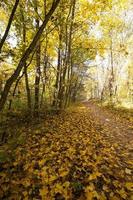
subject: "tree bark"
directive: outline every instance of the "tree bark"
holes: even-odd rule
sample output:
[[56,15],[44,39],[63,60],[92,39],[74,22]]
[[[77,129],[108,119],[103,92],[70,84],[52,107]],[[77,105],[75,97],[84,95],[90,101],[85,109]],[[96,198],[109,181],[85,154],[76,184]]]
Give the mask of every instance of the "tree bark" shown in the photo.
[[5,32],[0,42],[0,54],[2,49],[2,48],[7,37],[12,23],[16,10],[19,3],[19,0],[16,0],[13,8],[8,22]]
[[37,43],[41,36],[43,31],[46,26],[52,15],[56,9],[60,1],[61,0],[56,0],[56,1],[54,0],[52,4],[51,8],[46,16],[46,17],[43,22],[38,31],[34,37],[32,41],[27,49],[20,60],[20,61],[16,69],[12,75],[7,81],[6,83],[3,91],[2,94],[0,101],[0,111],[2,110],[4,106],[9,92],[12,85],[19,75],[23,67],[26,60],[27,60],[34,49]]
[[53,106],[55,107],[56,106],[57,108],[58,100],[59,98],[60,100],[60,88],[62,83],[61,82],[61,76],[60,78],[61,70],[61,55],[62,41],[62,33],[60,28],[59,33],[59,42],[58,53],[58,57],[57,70],[56,77],[55,88],[54,95]]
[[[41,94],[40,107],[41,108],[43,104],[45,89],[46,91],[46,85],[47,73],[47,69],[48,59],[47,52],[48,40],[48,36],[47,29],[45,29],[45,34],[46,32],[45,37],[45,41],[44,56],[44,64],[43,68],[42,83],[42,90]],[[47,7],[46,0],[44,0],[44,17],[46,17],[47,9]]]
[[15,84],[15,86],[13,91],[12,98],[9,102],[9,108],[7,109],[11,110],[12,106],[13,99],[15,95],[17,87],[18,87],[19,82],[23,76],[25,74],[23,73],[17,80]]
[[111,73],[109,83],[109,91],[110,101],[112,104],[113,99],[114,91],[113,85],[114,87],[114,64],[113,55],[112,40],[112,34],[110,34],[111,38],[110,51],[110,55],[111,69]]
[[73,66],[71,65],[73,65],[72,58],[72,54],[71,56],[72,52],[72,48],[71,50],[72,46],[72,37],[73,25],[75,16],[75,12],[76,0],[73,0],[72,5],[72,12],[71,19],[70,28],[69,37],[68,48],[68,52],[67,63],[68,67],[66,65],[66,68],[68,68],[67,76],[68,83],[69,83],[66,89],[66,93],[65,98],[66,96],[65,101],[65,106],[67,106],[69,104],[71,91],[70,92],[71,88],[71,83],[72,85],[71,80],[72,82],[71,78],[72,74],[73,69],[72,71]]
[[26,62],[24,68],[25,82],[26,89],[27,97],[27,104],[29,111],[30,113],[31,111],[31,95],[30,91],[29,82],[28,76]]
[[[25,60],[24,66],[24,70],[25,82],[27,97],[27,105],[30,112],[31,112],[31,97],[29,83],[27,69],[26,62]],[[22,17],[23,29],[23,36],[22,34],[23,40],[23,54],[25,52],[26,46],[26,28],[25,19],[23,11],[23,7],[21,10]]]
[[[59,106],[61,110],[67,103],[67,99],[65,99],[69,96],[70,90],[69,92],[70,88],[70,73],[72,68],[71,63],[72,65],[71,55],[72,39],[73,23],[75,14],[75,10],[76,0],[72,0],[74,1],[71,1],[70,10],[68,16],[66,20],[66,55],[64,61],[63,72],[61,78],[61,83],[60,87],[61,87],[59,91]],[[67,29],[68,23],[67,25],[69,18],[71,12],[71,16],[69,28],[69,33],[67,33]],[[68,86],[65,86],[66,76],[67,75],[68,75],[67,78],[67,82]]]
[[[36,67],[35,82],[35,98],[34,111],[34,115],[38,116],[36,115],[38,115],[39,107],[39,99],[40,83],[40,78],[41,74],[40,65],[40,59],[41,49],[40,38],[37,43],[36,52]],[[36,18],[36,29],[38,32],[39,28],[39,20],[40,19]],[[35,8],[34,8],[36,13],[38,13],[38,9],[37,0],[35,0]]]

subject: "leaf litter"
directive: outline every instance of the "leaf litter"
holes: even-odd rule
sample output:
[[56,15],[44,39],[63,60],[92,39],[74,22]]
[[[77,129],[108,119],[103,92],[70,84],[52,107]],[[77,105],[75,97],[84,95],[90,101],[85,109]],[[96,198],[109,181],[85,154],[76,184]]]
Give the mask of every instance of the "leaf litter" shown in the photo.
[[110,140],[111,136],[106,128],[100,126],[91,115],[89,110],[84,105],[75,107],[63,112],[58,115],[50,116],[35,127],[31,126],[27,133],[25,128],[25,134],[28,134],[24,143],[19,145],[14,150],[7,147],[7,153],[11,158],[0,163],[0,199],[13,199],[17,200],[21,199],[26,200],[30,199],[39,200],[75,200],[118,200],[122,199],[131,200],[133,199],[133,162],[132,157],[133,143],[130,141],[124,145],[114,140]]

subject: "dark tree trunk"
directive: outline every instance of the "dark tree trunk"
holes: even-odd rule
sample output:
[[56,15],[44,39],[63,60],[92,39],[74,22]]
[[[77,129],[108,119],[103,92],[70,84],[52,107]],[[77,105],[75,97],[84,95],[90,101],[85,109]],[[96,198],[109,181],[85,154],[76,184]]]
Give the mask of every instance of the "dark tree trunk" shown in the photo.
[[[27,105],[30,113],[31,111],[31,97],[29,83],[27,70],[26,61],[24,64],[24,68],[25,82],[27,97]],[[23,11],[23,7],[21,10],[22,17],[23,27],[23,37],[22,35],[23,39],[23,54],[25,52],[26,46],[26,28],[25,19]]]
[[9,108],[7,109],[11,110],[12,106],[13,99],[15,95],[17,87],[18,87],[19,82],[23,76],[25,74],[23,73],[17,80],[15,84],[15,86],[12,94],[12,98],[9,102]]
[[16,0],[13,8],[10,16],[9,19],[5,32],[0,42],[0,54],[2,49],[2,48],[7,37],[12,23],[16,10],[19,3],[19,0]]
[[25,81],[27,96],[27,105],[30,112],[31,112],[31,95],[30,90],[28,76],[26,63],[24,67],[24,69]]
[[19,75],[21,71],[24,66],[24,64],[29,57],[32,52],[34,49],[37,43],[41,36],[43,31],[51,17],[58,5],[60,1],[61,0],[56,0],[56,1],[54,0],[51,8],[46,16],[45,20],[43,22],[38,31],[34,37],[31,43],[25,52],[20,60],[20,61],[16,69],[12,75],[7,81],[6,83],[3,91],[2,94],[0,101],[0,111],[2,110],[4,106],[9,92],[12,85]]
[[64,69],[63,82],[64,82],[63,85],[65,85],[65,80],[66,74],[67,72],[67,81],[68,83],[66,89],[64,99],[65,97],[64,102],[65,100],[65,106],[67,106],[69,102],[71,90],[71,84],[72,68],[72,54],[71,56],[72,52],[72,38],[73,26],[75,14],[75,10],[76,0],[73,0],[71,4],[71,9],[70,7],[71,11],[70,28],[69,32],[67,46],[68,44],[68,50],[66,60],[65,66],[66,65]]

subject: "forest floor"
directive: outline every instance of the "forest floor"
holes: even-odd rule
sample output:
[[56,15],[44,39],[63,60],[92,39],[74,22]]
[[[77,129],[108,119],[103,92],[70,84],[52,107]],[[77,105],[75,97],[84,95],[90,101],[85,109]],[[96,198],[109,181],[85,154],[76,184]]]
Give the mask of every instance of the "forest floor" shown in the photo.
[[92,102],[88,102],[71,108],[57,115],[50,115],[44,119],[27,124],[17,128],[12,128],[12,131],[17,132],[21,132],[20,137],[15,141],[2,145],[1,144],[0,157],[1,161],[0,170],[0,199],[25,200],[63,200],[67,199],[72,200],[133,200],[133,119],[132,115],[102,107]]

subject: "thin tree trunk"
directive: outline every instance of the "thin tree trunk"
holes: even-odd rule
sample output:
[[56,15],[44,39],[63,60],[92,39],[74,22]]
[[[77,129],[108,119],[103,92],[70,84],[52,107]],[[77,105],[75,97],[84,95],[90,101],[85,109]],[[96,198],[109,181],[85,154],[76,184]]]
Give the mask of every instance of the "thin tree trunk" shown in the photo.
[[[60,61],[61,59],[63,60],[63,65],[60,64],[59,82],[58,90],[57,91],[58,93],[57,98],[59,105],[58,105],[61,110],[63,107],[64,96],[65,88],[65,80],[68,64],[68,53],[69,55],[68,45],[69,41],[68,36],[68,22],[71,12],[72,4],[70,4],[69,12],[67,17],[66,20],[66,33],[65,48],[65,57],[62,59],[61,56],[60,48],[59,46],[58,55],[58,64],[59,62],[59,55],[60,57]],[[64,8],[62,5],[61,9],[62,7],[62,13]],[[62,33],[61,29],[60,31],[60,35]],[[62,42],[61,40],[61,44],[62,46]],[[60,62],[61,64],[61,61]]]
[[56,0],[56,1],[54,0],[51,8],[46,16],[45,20],[43,22],[38,31],[34,37],[32,41],[29,46],[20,60],[20,61],[16,69],[10,78],[7,80],[3,91],[2,94],[0,101],[0,111],[2,110],[4,106],[9,92],[12,85],[19,75],[21,71],[24,66],[25,61],[27,60],[34,49],[37,43],[41,36],[43,31],[51,17],[58,5],[60,1],[61,0]]
[[2,48],[7,37],[12,23],[16,10],[19,3],[19,0],[16,0],[13,8],[10,16],[9,19],[5,32],[0,42],[0,54],[2,49]]
[[28,75],[27,71],[26,62],[24,68],[25,81],[27,96],[27,105],[30,112],[31,112],[31,96],[29,84]]
[[[39,39],[37,45],[36,50],[37,48],[36,53],[36,68],[35,83],[35,99],[34,110],[34,114],[37,115],[38,115],[39,107],[39,102],[40,86],[40,79],[41,73],[40,66],[40,62],[41,46],[40,41]],[[40,19],[36,18],[36,29],[38,32],[39,28],[39,20]],[[38,7],[37,7],[38,5],[37,0],[35,2],[35,12],[38,13]]]
[[[27,95],[27,105],[30,112],[31,112],[31,97],[29,83],[27,69],[26,62],[25,60],[24,67],[24,71],[25,79],[25,83]],[[25,52],[26,46],[26,27],[24,15],[23,11],[23,7],[21,10],[22,17],[23,27],[23,54]]]
[[[15,86],[13,92],[12,97],[13,98],[14,98],[18,84],[19,84],[19,82],[23,76],[25,74],[23,73],[17,80],[15,84]],[[11,110],[13,100],[14,99],[11,99],[9,102],[9,108],[7,109]]]
[[59,36],[59,44],[58,53],[58,57],[57,72],[56,77],[55,88],[54,95],[53,106],[55,107],[56,106],[57,108],[58,103],[58,99],[60,99],[60,94],[61,80],[61,76],[60,78],[61,72],[61,55],[62,41],[62,33],[60,29]]
[[112,42],[112,36],[111,34],[111,39],[110,52],[111,66],[111,75],[109,83],[110,99],[110,100],[112,104],[112,102],[113,98],[112,100],[114,92],[113,91],[114,77],[114,68],[113,55]]
[[[47,29],[45,29],[46,34],[45,35],[45,42],[44,57],[44,65],[43,69],[42,84],[42,90],[40,104],[40,108],[41,108],[43,104],[44,94],[46,90],[46,86],[47,72],[47,68],[48,60],[47,51],[48,39],[47,35],[48,37]],[[47,7],[46,0],[44,0],[44,17],[46,17],[47,11]]]
[[40,42],[38,42],[37,50],[36,55],[36,70],[35,85],[35,103],[34,108],[35,114],[37,114],[39,109],[39,95],[40,87],[39,89],[40,83],[40,73],[41,75],[40,66]]
[[[44,66],[42,80],[42,85],[43,83],[42,89],[41,98],[40,105],[40,109],[42,107],[44,98],[44,94],[46,90],[46,86],[47,72],[47,66],[48,62],[47,51],[46,49],[48,48],[46,46],[45,51],[44,54],[45,54],[44,57]],[[47,42],[46,41],[46,45],[47,46]]]
[[71,51],[72,45],[72,37],[73,25],[74,21],[75,13],[76,0],[73,0],[72,3],[72,13],[71,17],[70,30],[69,34],[68,47],[68,53],[66,65],[66,70],[68,70],[67,73],[67,82],[69,83],[66,89],[65,100],[65,105],[66,107],[68,103],[70,98],[71,81],[72,69],[72,63],[73,65],[72,60],[72,54],[71,56],[72,52],[71,53],[72,49]]

